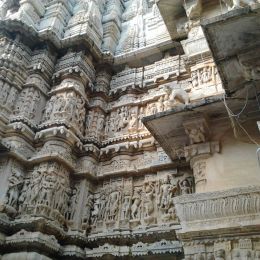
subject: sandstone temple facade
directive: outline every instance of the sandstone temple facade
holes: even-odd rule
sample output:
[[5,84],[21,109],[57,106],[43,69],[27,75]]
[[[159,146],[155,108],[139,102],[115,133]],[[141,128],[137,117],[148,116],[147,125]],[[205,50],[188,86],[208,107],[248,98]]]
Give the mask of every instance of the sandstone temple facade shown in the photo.
[[0,260],[98,259],[148,259],[233,260],[260,259],[260,58],[260,0],[0,0]]

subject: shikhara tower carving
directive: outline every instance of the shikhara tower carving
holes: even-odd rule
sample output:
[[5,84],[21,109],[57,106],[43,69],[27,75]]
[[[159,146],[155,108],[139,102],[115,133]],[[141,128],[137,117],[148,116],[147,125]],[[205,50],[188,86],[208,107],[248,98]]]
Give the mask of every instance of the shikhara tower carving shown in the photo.
[[[197,259],[260,259],[260,202],[259,169],[253,155],[260,135],[256,129],[259,89],[259,36],[254,38],[254,45],[248,34],[254,35],[259,25],[260,10],[258,1],[217,1],[189,0],[183,1],[149,0],[0,0],[0,259],[82,259],[104,257],[142,258]],[[231,32],[232,49],[222,40]],[[239,19],[245,19],[244,26],[238,27]],[[246,41],[251,49],[241,46]],[[223,95],[228,94],[223,105]]]

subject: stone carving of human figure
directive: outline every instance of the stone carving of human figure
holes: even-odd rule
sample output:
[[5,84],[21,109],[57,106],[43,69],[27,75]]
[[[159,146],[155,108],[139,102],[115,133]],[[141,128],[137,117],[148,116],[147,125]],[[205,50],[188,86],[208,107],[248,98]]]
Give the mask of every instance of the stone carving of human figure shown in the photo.
[[101,205],[101,201],[100,198],[97,198],[94,203],[93,209],[91,213],[91,223],[92,225],[96,225],[96,223],[98,219],[100,209]]
[[56,102],[54,104],[53,111],[51,119],[59,119],[61,115],[60,112],[63,111],[66,104],[66,102],[63,96],[59,96],[58,98],[57,96]]
[[47,103],[44,114],[43,119],[43,121],[49,120],[52,112],[53,111],[54,103],[55,103],[57,98],[56,96],[52,96],[48,103]]
[[84,99],[82,97],[80,98],[79,99],[77,103],[76,116],[75,114],[76,122],[81,132],[83,131],[83,128],[84,120],[86,112],[84,107],[85,105]]
[[116,190],[114,191],[112,191],[109,196],[107,206],[108,206],[107,210],[108,216],[108,220],[116,220],[118,213],[119,208],[120,192]]
[[203,84],[207,82],[207,69],[205,66],[204,68],[200,70],[200,83]]
[[144,205],[144,216],[147,217],[151,217],[154,211],[154,194],[155,188],[153,183],[149,182],[146,182],[144,186],[144,197],[143,201]]
[[32,176],[31,182],[29,188],[29,193],[28,191],[29,196],[27,197],[28,199],[28,203],[30,204],[34,204],[39,196],[39,194],[41,191],[42,187],[40,185],[42,179],[43,173],[42,174],[41,169],[38,169],[33,171]]
[[82,218],[82,224],[86,225],[85,226],[85,228],[88,227],[90,221],[91,211],[93,207],[93,198],[94,198],[92,194],[89,194],[86,202],[84,208]]
[[[67,190],[66,187],[66,180],[64,176],[57,176],[56,178],[55,195],[53,201],[54,201],[54,205],[55,209],[59,210],[62,214],[63,205],[66,205],[63,203],[66,203],[65,196]],[[52,174],[55,175],[55,173]],[[77,195],[78,194],[74,195],[77,196]],[[75,196],[74,198],[76,199]]]
[[24,208],[25,210],[26,204],[25,202],[27,193],[29,190],[29,186],[30,182],[29,180],[25,180],[23,186],[23,187],[20,194],[18,201],[19,207],[19,212],[23,212]]
[[78,190],[75,186],[72,190],[70,201],[70,208],[69,206],[70,213],[68,217],[69,220],[73,220],[76,212],[76,209],[78,201]]
[[185,131],[189,137],[190,143],[191,145],[194,144],[202,143],[206,141],[205,132],[205,131],[203,126],[195,127],[195,126],[192,128],[187,128]]
[[134,219],[139,219],[140,217],[140,212],[141,198],[141,194],[140,196],[141,190],[139,189],[135,189],[134,192],[132,199],[131,214],[131,219],[136,220]]
[[199,81],[197,71],[193,71],[195,72],[192,72],[191,77],[193,87],[197,87],[199,82],[198,79]]
[[171,184],[170,181],[168,174],[162,181],[159,187],[159,196],[158,203],[160,208],[163,209],[168,209],[170,205],[171,199],[174,195],[177,190],[177,186]]
[[86,117],[86,138],[91,132],[92,126],[94,118],[94,111],[89,111],[88,115]]
[[131,196],[125,196],[122,204],[122,214],[121,219],[124,220],[129,219],[130,215],[130,208]]
[[163,103],[164,111],[166,111],[172,108],[170,99],[170,95],[169,91],[166,91],[165,96],[164,94],[164,99]]
[[181,194],[190,194],[191,192],[191,186],[188,180],[184,179],[186,180],[184,180],[180,182],[180,186]]
[[136,131],[137,121],[137,115],[133,113],[132,115],[131,113],[130,119],[128,125],[128,131],[130,132],[134,132]]
[[144,113],[144,109],[142,106],[139,111],[138,120],[138,129],[142,130],[143,128],[144,130],[144,124],[143,126],[142,118],[144,117],[145,111]]
[[67,114],[69,119],[69,121],[75,120],[74,115],[76,109],[77,101],[75,96],[73,92],[67,94],[66,104],[64,108],[64,110]]
[[120,131],[126,127],[128,123],[128,117],[127,108],[125,107],[121,107],[123,108],[119,109],[118,116],[118,124],[117,131]]
[[149,106],[151,106],[150,109],[152,115],[156,114],[157,112],[157,107],[155,103],[153,103]]
[[8,179],[9,183],[8,184],[8,188],[6,196],[6,201],[9,206],[16,208],[17,206],[19,196],[21,187],[23,183],[23,180],[21,172],[18,169],[14,168],[13,167],[11,176]]
[[106,121],[104,133],[105,137],[108,138],[109,137],[110,127],[110,117],[108,116]]
[[100,205],[98,215],[98,220],[103,220],[105,216],[106,204],[107,202],[106,191],[105,189],[101,192],[100,201]]
[[39,203],[42,204],[44,204],[48,206],[51,206],[52,201],[54,193],[54,190],[56,182],[56,176],[49,174],[45,175],[44,174],[43,179],[41,184],[42,186],[42,191],[41,191]]
[[156,108],[158,113],[163,111],[164,110],[163,97],[162,95],[157,102],[156,104]]

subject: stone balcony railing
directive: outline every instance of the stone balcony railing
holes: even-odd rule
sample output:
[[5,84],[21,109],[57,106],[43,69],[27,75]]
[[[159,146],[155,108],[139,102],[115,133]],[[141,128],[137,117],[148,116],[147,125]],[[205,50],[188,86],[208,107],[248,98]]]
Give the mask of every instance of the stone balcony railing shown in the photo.
[[222,191],[211,192],[196,194],[192,194],[176,197],[174,201],[175,203],[176,209],[182,228],[181,233],[206,230],[211,230],[223,228],[229,228],[241,226],[251,226],[260,225],[260,186],[250,186],[248,187],[238,188]]

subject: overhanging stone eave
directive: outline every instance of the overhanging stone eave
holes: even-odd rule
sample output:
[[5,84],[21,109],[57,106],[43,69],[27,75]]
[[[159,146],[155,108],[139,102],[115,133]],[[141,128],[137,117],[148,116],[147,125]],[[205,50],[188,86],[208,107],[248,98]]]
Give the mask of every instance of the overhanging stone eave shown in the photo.
[[259,53],[260,45],[260,34],[258,33],[260,24],[260,4],[255,4],[254,6],[250,7],[236,9],[224,14],[208,19],[202,20],[201,24],[214,60],[217,66],[224,88],[229,95],[244,87],[248,83],[247,72],[245,68],[241,63],[239,56],[252,52]]
[[185,17],[185,11],[183,7],[182,6],[182,0],[173,0],[175,1],[169,0],[157,0],[157,5],[170,35],[173,40],[179,40],[183,39],[187,36],[186,33],[177,31],[176,22],[179,18],[184,17]]
[[153,115],[149,116],[143,118],[143,122],[146,127],[151,133],[172,160],[177,160],[175,149],[174,151],[175,142],[174,138],[181,138],[184,143],[185,139],[183,136],[183,127],[182,125],[184,120],[197,115],[207,113],[207,115],[216,114],[216,113],[226,115],[225,107],[222,101],[223,99],[223,95],[218,95],[216,96],[202,99],[186,106],[182,105],[176,107],[170,110]]

